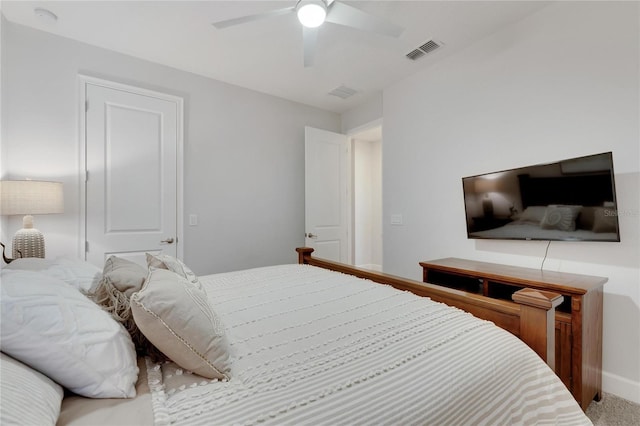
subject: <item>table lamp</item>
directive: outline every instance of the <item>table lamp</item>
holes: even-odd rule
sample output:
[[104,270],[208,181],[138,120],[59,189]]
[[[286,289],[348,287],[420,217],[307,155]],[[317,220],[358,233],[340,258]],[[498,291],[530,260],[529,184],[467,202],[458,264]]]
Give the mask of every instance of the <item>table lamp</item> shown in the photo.
[[23,219],[23,229],[18,230],[12,239],[12,254],[14,258],[27,257],[34,257],[45,258],[45,250],[44,237],[41,232],[33,227],[33,215],[63,213],[63,185],[59,182],[25,180],[21,181],[12,180],[0,181],[0,215],[25,215]]
[[477,178],[475,181],[475,187],[476,193],[480,194],[484,193],[484,197],[482,201],[483,212],[485,217],[489,218],[493,217],[494,210],[493,202],[490,195],[491,192],[496,192],[498,189],[498,179],[493,179]]

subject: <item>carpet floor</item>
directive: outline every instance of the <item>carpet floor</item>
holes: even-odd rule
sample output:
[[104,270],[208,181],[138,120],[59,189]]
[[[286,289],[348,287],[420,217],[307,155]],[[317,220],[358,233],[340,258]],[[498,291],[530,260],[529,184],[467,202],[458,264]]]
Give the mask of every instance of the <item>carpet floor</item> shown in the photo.
[[603,393],[602,400],[598,402],[594,401],[588,407],[586,414],[595,426],[635,426],[640,425],[640,405],[629,401],[611,394]]

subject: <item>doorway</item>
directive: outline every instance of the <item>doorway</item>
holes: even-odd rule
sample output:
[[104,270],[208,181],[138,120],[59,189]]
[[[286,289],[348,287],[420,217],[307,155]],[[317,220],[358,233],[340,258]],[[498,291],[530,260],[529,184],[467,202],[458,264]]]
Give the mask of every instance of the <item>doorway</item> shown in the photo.
[[382,272],[382,128],[379,124],[351,135],[352,151],[353,188],[352,205],[352,246],[353,252],[352,257],[354,266]]
[[349,264],[375,271],[382,271],[382,126],[380,120],[354,130],[347,135],[309,127],[305,127],[305,245],[314,248],[317,257]]

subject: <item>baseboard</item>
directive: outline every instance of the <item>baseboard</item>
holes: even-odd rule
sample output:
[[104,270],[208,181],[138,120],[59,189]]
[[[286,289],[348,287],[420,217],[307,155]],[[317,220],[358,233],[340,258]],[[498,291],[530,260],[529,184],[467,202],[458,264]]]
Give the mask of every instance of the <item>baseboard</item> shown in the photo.
[[620,376],[610,373],[602,372],[603,388],[604,392],[610,393],[640,405],[640,382],[636,382]]

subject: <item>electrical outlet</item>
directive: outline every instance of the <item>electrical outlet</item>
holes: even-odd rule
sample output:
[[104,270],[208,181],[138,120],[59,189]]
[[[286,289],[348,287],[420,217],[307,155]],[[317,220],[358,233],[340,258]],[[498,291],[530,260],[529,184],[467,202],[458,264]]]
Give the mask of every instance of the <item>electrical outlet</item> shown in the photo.
[[403,218],[402,214],[391,214],[390,219],[391,226],[392,225],[403,225]]

